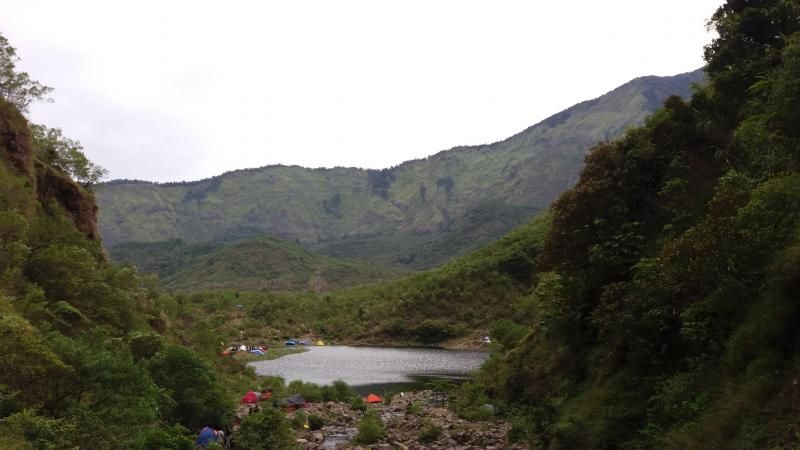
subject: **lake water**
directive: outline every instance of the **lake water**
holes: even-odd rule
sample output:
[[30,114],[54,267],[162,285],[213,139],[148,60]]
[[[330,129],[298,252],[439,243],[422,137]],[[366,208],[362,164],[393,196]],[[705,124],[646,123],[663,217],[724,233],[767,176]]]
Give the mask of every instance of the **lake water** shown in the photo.
[[340,378],[361,393],[369,391],[412,389],[419,387],[431,378],[462,379],[468,378],[470,373],[478,369],[488,356],[488,352],[436,349],[335,346],[306,347],[309,351],[286,356],[275,360],[252,362],[257,374],[282,376],[287,382],[298,380],[324,385],[329,384]]

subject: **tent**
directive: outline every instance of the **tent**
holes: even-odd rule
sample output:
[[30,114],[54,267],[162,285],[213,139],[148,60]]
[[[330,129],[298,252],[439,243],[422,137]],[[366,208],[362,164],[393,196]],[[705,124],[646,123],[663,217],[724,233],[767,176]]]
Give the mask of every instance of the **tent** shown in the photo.
[[255,349],[250,351],[251,354],[262,355],[266,354],[265,353],[263,350],[259,349]]
[[218,441],[217,436],[217,432],[213,429],[209,427],[205,427],[199,433],[195,443],[196,447],[203,448],[210,444]]
[[293,410],[297,409],[304,408],[308,403],[304,397],[298,394],[296,394],[285,398],[281,401],[281,405],[285,408],[289,410]]
[[249,391],[248,393],[243,396],[240,402],[242,404],[256,404],[258,401],[258,397],[256,393],[252,391]]
[[367,403],[381,403],[384,401],[380,397],[374,394],[369,394],[365,399],[366,404]]
[[320,339],[321,340],[317,340],[315,344],[317,346],[325,346],[325,343]]
[[297,345],[297,341],[293,340],[289,340],[285,342],[285,345],[289,346],[293,345]]
[[246,351],[247,349],[245,345],[241,345],[239,348],[240,351]]

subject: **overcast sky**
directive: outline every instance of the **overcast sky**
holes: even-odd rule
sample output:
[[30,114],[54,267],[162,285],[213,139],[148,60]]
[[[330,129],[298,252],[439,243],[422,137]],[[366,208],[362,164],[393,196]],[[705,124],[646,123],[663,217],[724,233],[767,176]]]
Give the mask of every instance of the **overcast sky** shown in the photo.
[[580,101],[596,97],[633,78],[646,75],[672,75],[702,67],[702,48],[713,38],[704,25],[722,0],[706,0],[416,1],[345,0],[295,1],[70,1],[4,0],[0,5],[0,30],[18,50],[21,70],[54,89],[54,103],[32,107],[31,120],[64,130],[67,136],[81,141],[91,159],[110,170],[111,177],[166,181],[193,180],[235,169],[281,163],[315,167],[349,166],[383,168],[456,146],[498,141]]

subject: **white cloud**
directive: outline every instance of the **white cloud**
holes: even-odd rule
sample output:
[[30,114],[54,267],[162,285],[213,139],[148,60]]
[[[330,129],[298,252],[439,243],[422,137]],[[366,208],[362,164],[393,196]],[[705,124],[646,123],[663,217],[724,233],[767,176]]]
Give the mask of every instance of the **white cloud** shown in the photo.
[[39,105],[31,112],[34,120],[63,128],[68,135],[82,141],[93,159],[110,169],[113,177],[165,180],[195,179],[238,168],[280,163],[313,166],[351,165],[382,168],[457,145],[478,144],[502,139],[572,104],[600,95],[632,78],[644,75],[669,75],[701,67],[702,46],[711,39],[704,26],[720,0],[677,0],[670,2],[632,0],[543,2],[537,1],[332,1],[265,2],[141,1],[137,2],[9,0],[0,5],[1,30],[23,57],[22,67],[36,79],[56,88],[56,105]]

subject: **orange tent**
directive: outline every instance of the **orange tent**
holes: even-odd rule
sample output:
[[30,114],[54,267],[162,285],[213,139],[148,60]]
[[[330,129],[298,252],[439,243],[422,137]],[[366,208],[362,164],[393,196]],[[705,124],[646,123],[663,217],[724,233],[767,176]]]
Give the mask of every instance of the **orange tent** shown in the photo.
[[374,394],[369,394],[365,399],[366,404],[367,403],[380,403],[384,401],[378,396]]

